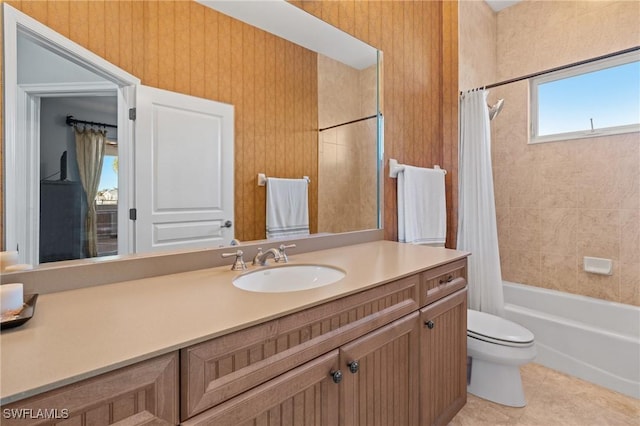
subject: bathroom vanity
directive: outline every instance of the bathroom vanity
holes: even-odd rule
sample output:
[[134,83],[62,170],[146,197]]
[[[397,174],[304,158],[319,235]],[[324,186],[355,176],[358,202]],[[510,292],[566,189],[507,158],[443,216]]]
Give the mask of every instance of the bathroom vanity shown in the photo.
[[[345,278],[332,285],[304,291],[279,293],[255,293],[237,289],[230,283],[238,274],[226,266],[50,294],[41,296],[35,318],[21,329],[2,334],[3,424],[110,424],[122,421],[128,424],[241,425],[245,424],[388,425],[419,425],[446,424],[466,402],[466,256],[465,252],[380,241],[290,256],[291,263],[331,265],[346,272]],[[7,419],[6,409],[29,409],[32,418],[43,409],[59,418],[52,422],[45,418]],[[72,318],[92,314],[81,325]]]

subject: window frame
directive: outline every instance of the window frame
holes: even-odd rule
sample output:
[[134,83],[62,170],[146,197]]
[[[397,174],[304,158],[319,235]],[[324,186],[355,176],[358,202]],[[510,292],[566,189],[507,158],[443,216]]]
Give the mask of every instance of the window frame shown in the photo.
[[589,130],[585,130],[561,133],[539,136],[538,97],[538,86],[542,84],[574,77],[593,72],[634,62],[640,62],[640,51],[635,51],[616,56],[550,73],[529,79],[529,106],[530,110],[529,137],[528,143],[531,144],[588,138],[636,132],[640,132],[640,123]]

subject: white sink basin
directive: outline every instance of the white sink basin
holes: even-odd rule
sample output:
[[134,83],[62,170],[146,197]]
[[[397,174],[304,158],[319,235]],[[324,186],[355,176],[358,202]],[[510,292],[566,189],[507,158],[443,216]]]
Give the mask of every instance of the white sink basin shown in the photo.
[[272,293],[300,291],[320,287],[334,283],[345,277],[346,273],[339,269],[328,266],[320,265],[286,265],[263,268],[237,276],[233,281],[234,286],[247,291]]

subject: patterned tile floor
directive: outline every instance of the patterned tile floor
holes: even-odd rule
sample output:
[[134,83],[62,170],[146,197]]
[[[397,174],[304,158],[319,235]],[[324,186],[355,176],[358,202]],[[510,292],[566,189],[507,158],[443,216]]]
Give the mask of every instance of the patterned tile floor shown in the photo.
[[640,400],[624,395],[536,364],[532,363],[522,366],[521,371],[528,406],[520,408],[502,406],[469,394],[467,403],[448,426],[496,426],[500,425],[517,426],[595,426],[626,425],[640,426]]

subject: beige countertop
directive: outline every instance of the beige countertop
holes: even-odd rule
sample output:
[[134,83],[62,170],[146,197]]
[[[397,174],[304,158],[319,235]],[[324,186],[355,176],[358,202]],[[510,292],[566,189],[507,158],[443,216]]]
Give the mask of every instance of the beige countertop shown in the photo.
[[[325,302],[465,257],[467,252],[403,244],[387,241],[367,243],[301,254],[289,251],[290,264],[320,264],[333,266],[346,271],[346,277],[334,284],[314,289],[284,293],[256,293],[237,289],[231,282],[240,272],[230,271],[228,266],[200,270],[42,295],[38,298],[34,317],[23,326],[0,333],[0,404],[8,403],[147,359]],[[249,272],[257,268],[249,266]]]

